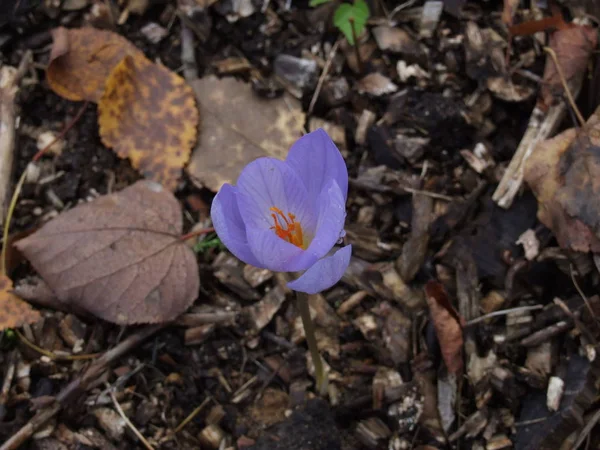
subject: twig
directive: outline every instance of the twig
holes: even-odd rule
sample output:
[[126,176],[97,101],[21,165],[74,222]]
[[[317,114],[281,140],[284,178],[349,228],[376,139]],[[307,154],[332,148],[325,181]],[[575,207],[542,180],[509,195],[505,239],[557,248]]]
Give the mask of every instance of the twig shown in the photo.
[[597,318],[594,311],[591,306],[588,299],[582,290],[580,286],[575,277],[575,271],[572,263],[568,266],[570,266],[570,274],[572,282],[574,285],[577,291],[583,300],[589,311],[593,319],[597,321]]
[[587,438],[592,429],[597,424],[600,419],[600,409],[595,412],[591,416],[585,425],[581,430],[579,435],[571,448],[575,449],[579,448],[583,441],[583,440]]
[[313,95],[307,112],[307,116],[311,115],[327,75],[337,52],[340,42],[339,38],[334,44],[330,51],[328,56],[324,67],[317,84],[315,91]]
[[5,412],[4,405],[6,404],[11,385],[13,380],[16,369],[16,350],[13,350],[8,357],[7,366],[4,379],[0,393],[0,422],[3,421]]
[[11,175],[13,163],[16,129],[16,110],[15,99],[19,89],[19,84],[21,80],[28,71],[33,59],[31,51],[27,51],[24,55],[17,69],[8,66],[0,68],[0,178],[0,224],[4,223],[7,204],[6,203],[9,196],[11,180]]
[[[26,177],[27,168],[21,175],[13,193],[11,200],[3,226],[2,240],[3,244],[0,256],[0,275],[6,275],[6,271],[7,245],[11,219],[15,209],[18,198]],[[56,142],[64,137],[69,130],[73,127],[83,114],[89,102],[85,101],[76,115],[52,141],[42,149],[36,153],[32,159],[32,163],[36,161]]]
[[69,355],[59,355],[47,350],[40,347],[30,341],[21,333],[16,329],[14,330],[21,342],[33,350],[53,360],[73,361],[78,360],[88,360],[93,359],[99,356],[97,353],[93,354]]
[[541,305],[535,305],[531,306],[516,307],[504,310],[495,311],[479,317],[472,319],[465,323],[465,326],[468,327],[484,321],[491,318],[506,315],[513,313],[519,312],[523,312],[540,309],[544,307]]
[[453,197],[448,196],[446,195],[428,191],[424,190],[415,189],[408,187],[402,187],[402,190],[412,194],[421,194],[421,195],[441,200],[450,201],[454,200]]
[[535,148],[537,143],[547,138],[555,131],[563,117],[566,109],[564,103],[560,103],[552,106],[545,113],[540,107],[535,107],[530,117],[526,131],[517,148],[504,174],[493,195],[492,199],[500,206],[504,208],[509,208],[520,189],[523,181],[525,165]]
[[[527,129],[492,198],[501,207],[508,208],[522,185],[526,162],[534,151],[537,143],[547,138],[555,131],[563,117],[566,109],[562,102],[557,105],[550,106],[545,114],[537,105],[534,109],[530,118]],[[548,46],[543,49],[549,54],[553,61],[570,105],[581,124],[585,122],[575,104],[574,99],[579,93],[582,84],[583,78],[573,87],[573,93],[567,83],[555,52]]]
[[177,434],[178,433],[191,421],[201,412],[211,399],[211,397],[206,397],[201,403],[198,407],[197,407],[178,425],[173,432],[173,434]]
[[108,392],[113,403],[119,414],[126,424],[138,438],[142,443],[148,450],[155,450],[152,446],[139,431],[133,424],[125,414],[123,410],[117,400],[110,385],[107,383],[109,391]]
[[55,143],[64,137],[67,133],[79,120],[82,116],[89,102],[90,101],[85,100],[75,116],[64,128],[51,142],[42,149],[36,153],[32,159],[32,163],[38,161]]
[[561,66],[559,63],[557,56],[555,52],[552,48],[548,47],[544,47],[544,51],[550,55],[556,68],[558,74],[568,99],[570,105],[572,109],[576,115],[582,127],[586,123],[578,108],[575,103],[575,102],[568,85]]
[[79,393],[84,392],[93,380],[94,380],[114,361],[136,347],[142,342],[166,326],[166,324],[157,324],[142,328],[133,334],[113,348],[105,352],[102,356],[92,363],[82,375],[69,383],[66,387],[62,389],[56,397],[54,404],[46,409],[40,411],[25,425],[20,429],[8,440],[0,446],[0,450],[14,450],[18,448],[30,438],[35,432],[39,428],[58,413],[65,404]]

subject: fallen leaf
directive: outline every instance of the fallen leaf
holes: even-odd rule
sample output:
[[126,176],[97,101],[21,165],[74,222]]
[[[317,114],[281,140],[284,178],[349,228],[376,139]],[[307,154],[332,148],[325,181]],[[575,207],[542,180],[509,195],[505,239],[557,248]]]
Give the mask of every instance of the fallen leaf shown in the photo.
[[542,141],[537,144],[525,167],[524,179],[531,188],[538,201],[538,217],[541,222],[553,231],[561,247],[583,252],[600,252],[600,107],[581,130],[569,129],[550,139]]
[[98,118],[101,140],[107,147],[112,147],[121,158],[130,158],[133,167],[139,170],[143,176],[161,183],[170,190],[174,190],[181,176],[183,167],[188,161],[192,147],[196,140],[198,120],[198,111],[195,104],[194,93],[182,78],[161,65],[155,64],[143,57],[135,57],[125,56],[109,75],[106,84],[105,90],[98,104]]
[[232,78],[219,79],[213,75],[192,82],[192,86],[195,92],[202,118],[197,146],[194,150],[187,171],[194,182],[199,186],[204,186],[216,192],[225,183],[234,182],[242,168],[254,159],[263,156],[268,156],[284,159],[290,146],[302,135],[305,118],[298,101],[288,96],[270,100],[260,98],[254,94],[250,85]]
[[68,29],[60,27],[52,30],[53,44],[46,73],[46,77],[50,87],[55,93],[67,99],[75,101],[87,100],[95,102],[99,101],[103,92],[107,77],[113,69],[126,55],[145,58],[142,52],[125,38],[113,32],[92,28]]
[[441,283],[432,280],[427,283],[425,287],[425,291],[427,302],[436,333],[440,344],[442,355],[449,373],[457,373],[463,369],[463,337],[461,324],[462,320],[457,312],[453,307],[450,302],[444,288]]
[[156,323],[172,320],[192,304],[197,295],[199,287],[198,267],[194,253],[180,238],[183,224],[180,205],[174,196],[157,183],[143,180],[117,193],[100,197],[92,202],[80,205],[62,214],[42,227],[39,231],[15,244],[43,278],[61,302],[77,306],[100,318],[119,324]]
[[[574,25],[559,29],[550,35],[549,47],[554,51],[567,83],[571,92],[578,91],[575,87],[580,86],[587,69],[590,56],[597,45],[597,30],[591,27]],[[555,99],[565,92],[553,58],[547,54],[540,96],[542,102],[548,106],[554,103]]]
[[40,313],[32,308],[29,304],[11,292],[13,285],[11,279],[4,275],[0,275],[0,331],[10,328],[17,328],[25,324],[30,324],[34,323],[40,319]]

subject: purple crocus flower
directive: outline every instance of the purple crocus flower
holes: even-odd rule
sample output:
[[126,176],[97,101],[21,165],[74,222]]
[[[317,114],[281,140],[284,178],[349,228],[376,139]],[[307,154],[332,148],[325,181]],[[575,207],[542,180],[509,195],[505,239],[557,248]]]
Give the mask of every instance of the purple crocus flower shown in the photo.
[[211,215],[215,230],[223,243],[234,255],[247,264],[280,272],[305,271],[299,278],[289,283],[288,287],[297,291],[313,294],[329,288],[339,281],[349,264],[351,253],[351,245],[346,246],[327,256],[343,233],[348,185],[347,168],[340,152],[324,130],[320,129],[300,138],[291,148],[285,161],[266,157],[257,159],[246,166],[241,173],[235,186],[224,184],[212,202]]

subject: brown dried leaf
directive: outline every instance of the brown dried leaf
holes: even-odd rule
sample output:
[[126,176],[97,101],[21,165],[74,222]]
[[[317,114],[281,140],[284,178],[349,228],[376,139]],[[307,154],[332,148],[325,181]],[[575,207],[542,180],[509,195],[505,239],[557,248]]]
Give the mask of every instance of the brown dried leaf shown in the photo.
[[46,74],[49,85],[54,92],[67,99],[75,101],[86,100],[98,102],[102,95],[107,77],[115,66],[127,55],[144,58],[143,53],[125,38],[113,32],[100,30],[92,28],[68,29],[62,27],[52,30],[53,44]]
[[11,279],[4,275],[0,275],[0,331],[10,328],[16,328],[26,324],[31,324],[40,319],[40,315],[38,311],[33,309],[28,303],[12,293],[13,284]]
[[195,184],[217,191],[224,183],[234,182],[242,168],[251,161],[262,156],[268,156],[284,159],[291,145],[301,136],[305,118],[298,101],[290,97],[284,97],[272,100],[261,99],[254,94],[250,85],[232,78],[219,79],[214,76],[207,76],[192,83],[202,116],[198,144],[194,150],[187,170]]
[[[597,45],[597,30],[591,27],[581,26],[571,26],[555,31],[550,37],[550,48],[554,50],[568,86],[572,93],[579,90],[575,88],[580,86],[586,71],[590,55]],[[552,104],[555,98],[565,92],[553,59],[548,55],[546,60],[540,97],[543,103],[548,106]]]
[[538,219],[553,231],[561,247],[584,252],[591,251],[600,253],[600,107],[580,131],[569,129],[551,139],[540,142],[527,162],[524,177],[538,199]]
[[450,373],[456,373],[462,370],[463,366],[463,336],[461,324],[461,318],[451,304],[449,300],[442,284],[436,281],[429,281],[425,287],[425,291],[427,302],[440,345],[443,358],[447,368]]
[[63,213],[35,233],[16,244],[63,303],[75,305],[105,320],[120,324],[168,322],[181,314],[196,298],[199,287],[198,267],[193,251],[179,239],[182,229],[182,221],[180,205],[173,195],[157,183],[143,180],[115,194],[107,195]]
[[114,68],[108,77],[105,90],[98,104],[100,135],[104,144],[113,148],[121,158],[129,158],[134,168],[138,169],[145,177],[161,183],[170,190],[174,190],[181,176],[183,167],[188,161],[191,149],[196,140],[198,120],[198,111],[195,105],[194,93],[183,79],[163,66],[151,62],[142,56],[133,58],[126,55],[121,62]]

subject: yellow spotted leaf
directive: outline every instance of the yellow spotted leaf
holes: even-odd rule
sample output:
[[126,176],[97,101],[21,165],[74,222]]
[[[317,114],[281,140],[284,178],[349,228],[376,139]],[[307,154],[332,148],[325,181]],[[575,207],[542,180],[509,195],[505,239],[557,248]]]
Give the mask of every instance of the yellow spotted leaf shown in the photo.
[[30,324],[35,322],[40,319],[40,315],[38,311],[34,310],[29,304],[11,292],[13,286],[11,279],[4,275],[0,275],[0,331],[10,328],[17,328],[25,324]]
[[183,167],[188,161],[192,147],[196,140],[199,116],[193,92],[183,79],[163,66],[155,64],[144,58],[126,56],[112,71],[107,79],[104,92],[98,104],[100,136],[105,145],[113,148],[120,157],[130,159],[133,167],[139,170],[143,176],[158,182],[170,190],[174,190],[181,176]]
[[86,100],[98,102],[102,95],[107,78],[115,66],[127,55],[137,58],[145,59],[143,53],[125,38],[113,32],[92,28],[68,29],[62,27],[52,30],[53,44],[46,74],[49,85],[54,92],[67,99],[75,101]]

